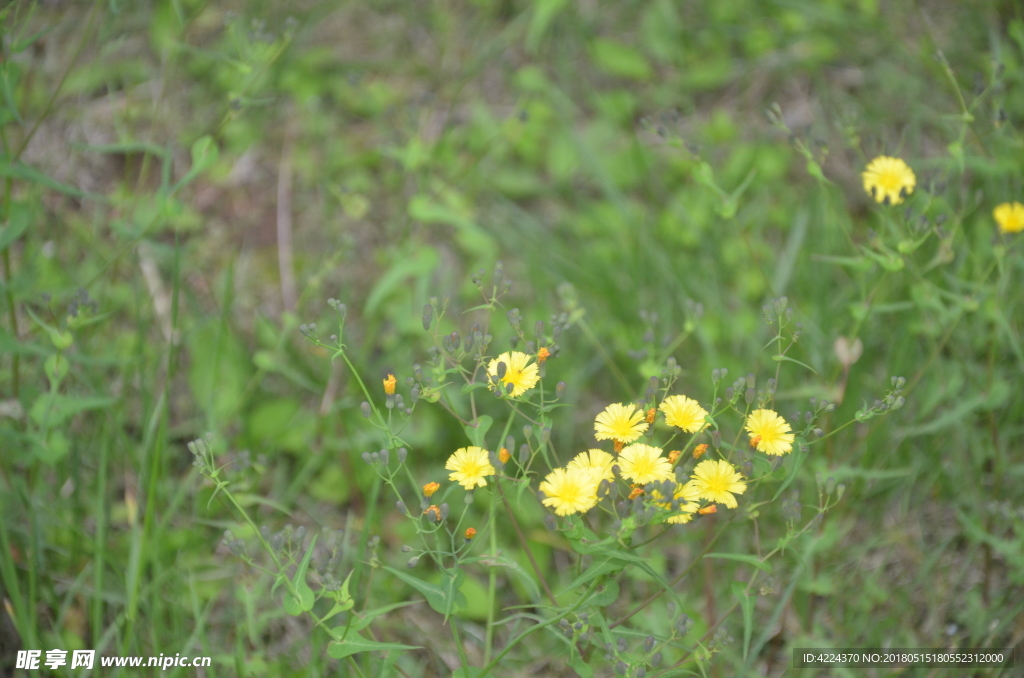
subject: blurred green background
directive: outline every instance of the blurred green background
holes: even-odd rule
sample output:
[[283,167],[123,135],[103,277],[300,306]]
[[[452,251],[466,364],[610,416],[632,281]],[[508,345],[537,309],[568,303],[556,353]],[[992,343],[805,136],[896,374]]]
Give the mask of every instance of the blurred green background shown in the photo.
[[[590,447],[593,416],[608,403],[637,398],[670,354],[683,366],[683,392],[707,400],[712,368],[774,377],[761,305],[785,294],[804,333],[792,356],[814,369],[784,365],[777,409],[787,417],[814,396],[841,403],[830,421],[840,425],[884,393],[893,374],[908,378],[906,408],[855,426],[815,447],[788,501],[816,504],[816,471],[848,486],[843,500],[814,531],[789,547],[758,599],[746,652],[738,612],[722,624],[737,641],[722,647],[710,675],[784,675],[794,647],[1019,647],[1024,636],[1024,460],[1022,252],[1012,235],[999,235],[991,216],[995,204],[1024,198],[1024,7],[1013,0],[721,0],[717,2],[518,0],[234,2],[5,2],[0,70],[3,202],[0,352],[0,582],[23,648],[100,648],[108,654],[211,654],[210,675],[345,675],[305,623],[283,613],[263,577],[240,564],[219,541],[237,521],[193,471],[186,442],[212,431],[250,509],[276,531],[286,523],[361,532],[372,473],[358,456],[381,445],[362,417],[349,375],[301,337],[300,322],[330,333],[329,296],[347,303],[346,340],[364,377],[374,384],[391,371],[403,382],[427,356],[420,311],[431,296],[451,295],[457,311],[477,304],[471,276],[501,260],[527,327],[570,309],[585,311],[548,365],[549,379],[567,381],[570,407],[558,411],[553,438],[566,451]],[[422,477],[443,479],[443,462],[466,436],[441,409],[423,404],[405,435]],[[720,562],[692,573],[679,589],[701,634],[730,606],[729,584],[746,566]],[[917,191],[903,206],[881,208],[863,192],[859,172],[880,153],[904,158],[917,173]],[[521,518],[552,581],[572,580],[571,562],[534,501]],[[716,517],[674,534],[651,560],[667,577],[682,570],[710,533]],[[502,675],[568,676],[556,641],[539,640],[529,653],[501,666]],[[384,619],[381,635],[417,645],[441,620],[415,605]],[[379,559],[395,566],[408,529],[385,510],[370,530],[382,537]],[[451,652],[442,648],[397,659],[406,676],[448,675]],[[753,553],[754,523],[744,516],[717,550]],[[774,503],[758,517],[759,539],[777,539],[787,522]],[[833,348],[837,337],[860,338],[864,354],[846,370]],[[654,589],[636,577],[618,602],[623,613]],[[377,582],[375,604],[408,600],[412,590]],[[630,620],[641,636],[665,624],[662,607]],[[512,332],[499,313],[492,327],[497,351],[507,350]],[[522,558],[514,539],[502,535],[502,548]],[[479,627],[480,612],[469,610],[462,622]]]

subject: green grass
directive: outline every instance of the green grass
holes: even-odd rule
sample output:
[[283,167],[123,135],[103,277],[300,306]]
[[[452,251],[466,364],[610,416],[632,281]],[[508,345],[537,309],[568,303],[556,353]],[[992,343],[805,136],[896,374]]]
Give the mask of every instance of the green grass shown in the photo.
[[[696,675],[789,675],[793,647],[1011,647],[1024,640],[1024,466],[1021,462],[1024,304],[1020,236],[998,234],[991,212],[998,203],[1024,200],[1024,14],[1014,2],[668,2],[309,2],[299,10],[268,2],[206,3],[182,0],[143,4],[99,1],[76,7],[21,1],[3,8],[0,349],[0,589],[24,649],[87,648],[123,655],[210,654],[213,675],[358,675],[353,663],[328,658],[326,636],[282,608],[282,589],[221,544],[225,529],[254,546],[258,537],[194,466],[186,444],[210,432],[235,499],[274,534],[289,524],[346,531],[339,571],[357,570],[353,595],[362,610],[423,597],[368,561],[403,570],[412,533],[359,455],[386,444],[359,411],[364,397],[349,368],[303,338],[298,326],[316,322],[321,339],[336,331],[328,297],[345,302],[347,352],[372,391],[388,372],[404,382],[429,357],[420,314],[431,297],[452,296],[444,334],[484,321],[471,275],[502,261],[513,290],[491,325],[494,353],[507,350],[513,334],[503,310],[519,307],[530,339],[536,321],[575,311],[544,382],[566,381],[568,407],[553,411],[552,445],[564,455],[592,446],[592,417],[608,403],[639,398],[670,355],[679,363],[681,391],[708,402],[713,368],[729,368],[723,388],[746,373],[781,378],[776,409],[787,417],[814,397],[839,404],[821,423],[830,432],[885,394],[891,375],[906,377],[905,408],[843,429],[816,445],[785,494],[753,516],[743,506],[678,528],[644,552],[656,574],[676,584],[677,608],[695,621],[686,640],[732,637]],[[440,615],[420,603],[381,616],[372,627],[376,639],[432,648],[355,662],[366,675],[448,676],[461,657]],[[560,593],[586,566],[527,491],[515,516],[546,583]],[[445,480],[444,461],[468,436],[439,405],[420,403],[404,437],[415,478]],[[553,624],[510,653],[492,675],[569,675],[567,646]],[[918,175],[916,192],[899,207],[876,206],[863,191],[859,172],[880,153],[904,158]],[[499,618],[528,603],[527,616],[492,628],[495,653],[551,611],[524,577],[496,574]],[[467,660],[484,665],[491,567],[475,566],[463,591],[471,603],[455,621]],[[772,559],[771,576],[742,561],[697,558],[721,529],[711,552],[761,555],[816,513],[818,475],[846,486],[840,503]],[[809,367],[773,361],[762,305],[786,295],[803,332],[789,356]],[[663,597],[615,628],[633,651],[648,634],[665,637],[672,627]],[[605,618],[618,620],[659,590],[651,576],[629,568]],[[494,544],[527,574],[534,570],[514,531],[504,522]],[[864,354],[846,371],[833,348],[837,337],[860,338]],[[590,655],[599,676],[615,674],[598,649]],[[807,675],[862,675],[862,669],[804,670]],[[736,598],[733,581],[752,582],[753,598]],[[0,668],[12,654],[0,622]],[[488,401],[487,410],[502,425],[506,411]]]

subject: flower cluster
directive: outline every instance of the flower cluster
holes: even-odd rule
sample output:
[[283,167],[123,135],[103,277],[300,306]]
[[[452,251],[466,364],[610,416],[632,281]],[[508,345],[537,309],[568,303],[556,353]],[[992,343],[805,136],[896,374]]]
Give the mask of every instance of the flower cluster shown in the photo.
[[[654,408],[645,413],[642,406],[614,402],[596,416],[594,426],[597,441],[612,440],[617,457],[597,448],[580,453],[563,468],[554,468],[540,484],[543,503],[560,516],[588,512],[599,504],[603,490],[618,480],[628,482],[631,487],[628,497],[634,499],[646,495],[652,505],[670,512],[665,522],[676,524],[689,522],[696,513],[714,513],[716,503],[732,509],[738,506],[736,495],[745,493],[747,486],[742,475],[733,464],[723,459],[706,459],[696,464],[689,479],[684,482],[677,482],[676,468],[683,455],[677,450],[665,455],[662,448],[638,441],[655,421]],[[774,411],[761,408],[746,417],[745,430],[749,433],[751,446],[768,455],[780,456],[792,451],[795,437],[789,424]],[[665,398],[659,408],[667,425],[693,435],[706,431],[713,422],[708,412],[695,400],[684,395],[673,395]],[[694,447],[693,458],[697,459],[708,450],[707,443]]]
[[[863,185],[866,192],[877,202],[888,205],[898,205],[913,192],[916,185],[916,175],[903,159],[882,155],[875,158],[868,164],[862,174]],[[993,217],[1001,232],[1006,233],[1019,233],[1024,231],[1024,204],[1016,201],[999,204],[993,211]]]

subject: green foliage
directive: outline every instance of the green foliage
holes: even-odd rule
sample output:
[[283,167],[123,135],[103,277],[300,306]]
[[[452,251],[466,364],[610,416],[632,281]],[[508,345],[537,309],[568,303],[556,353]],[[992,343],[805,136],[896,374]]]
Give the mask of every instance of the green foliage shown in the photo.
[[[179,1],[58,3],[17,0],[0,9],[0,591],[0,647],[7,647],[7,613],[25,649],[92,648],[105,655],[209,654],[219,675],[434,675],[519,675],[634,675],[783,675],[796,647],[963,647],[1019,644],[1024,601],[1021,439],[1024,305],[1020,235],[998,231],[993,208],[1024,199],[1024,16],[1007,1],[909,3],[724,0],[712,3],[639,2],[281,3]],[[753,454],[751,501],[687,525],[624,524],[634,545],[668,531],[648,548],[624,549],[601,524],[564,521],[553,531],[535,492],[548,469],[593,446],[593,416],[609,403],[641,400],[672,358],[681,389],[708,405],[726,394],[706,379],[716,369],[778,377],[780,409],[801,436],[781,463]],[[442,361],[444,337],[490,336],[491,356],[535,341],[535,320],[566,327],[544,382],[566,384],[557,403],[548,392],[530,436],[504,429],[507,413],[481,382],[466,383]],[[429,480],[446,481],[433,500],[475,519],[480,533],[459,557],[408,571],[402,548],[421,536],[395,508],[391,487],[361,453],[404,446],[409,474],[387,478],[406,492]],[[481,487],[472,506],[447,481],[446,458],[470,443],[497,451],[511,434],[535,467],[497,495]],[[865,193],[860,172],[879,154],[905,159],[917,183],[901,205],[878,205]],[[383,406],[379,380],[393,373],[410,406],[412,377],[420,399],[410,420]],[[774,300],[788,296],[800,342],[782,341]],[[330,337],[339,319],[330,295],[346,301],[343,357]],[[748,438],[725,436],[720,453],[743,463]],[[501,260],[503,281],[472,300],[478,282]],[[436,355],[424,350],[421,315],[431,307]],[[203,440],[199,466],[188,465],[190,440]],[[518,306],[523,324],[512,330],[501,316]],[[736,432],[737,421],[712,413],[721,430]],[[731,393],[742,410],[746,384]],[[898,395],[890,375],[907,375]]]

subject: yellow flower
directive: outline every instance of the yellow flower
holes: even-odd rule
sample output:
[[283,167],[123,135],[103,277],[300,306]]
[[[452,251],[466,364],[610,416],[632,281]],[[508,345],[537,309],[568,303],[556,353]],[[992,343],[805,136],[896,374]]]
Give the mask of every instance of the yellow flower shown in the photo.
[[610,439],[625,443],[632,442],[641,436],[648,428],[648,424],[644,420],[644,412],[636,409],[633,405],[625,405],[619,403],[609,405],[605,410],[598,414],[595,420],[595,439],[600,440],[606,440]]
[[669,425],[678,427],[690,433],[697,433],[707,426],[704,419],[709,413],[702,408],[697,401],[683,395],[674,395],[667,398],[662,402],[659,408],[666,415],[666,421]]
[[428,498],[432,496],[440,487],[439,483],[435,482],[431,482],[424,485],[422,489],[424,496]]
[[386,395],[394,395],[397,382],[396,377],[392,374],[389,373],[386,379],[383,380],[384,391]]
[[449,479],[462,485],[465,489],[470,490],[477,486],[487,486],[485,476],[495,475],[496,471],[489,460],[487,451],[482,448],[474,446],[469,446],[455,451],[446,462],[445,468],[451,471]]
[[1000,204],[994,210],[993,215],[1002,233],[1018,233],[1024,230],[1024,205],[1018,202]]
[[794,435],[788,422],[774,411],[763,409],[757,409],[748,416],[745,428],[751,435],[751,445],[760,451],[773,456],[780,456],[791,451],[793,446]]
[[465,530],[464,536],[467,541],[472,540],[475,536],[477,532],[476,528],[470,527]]
[[662,449],[641,443],[637,443],[626,447],[619,456],[618,463],[622,476],[638,484],[644,485],[655,481],[670,480],[674,478],[674,474],[671,464],[667,458],[661,456]]
[[614,481],[614,475],[611,469],[615,462],[614,456],[602,450],[594,448],[579,454],[572,460],[568,464],[566,469],[570,471],[575,469],[588,470],[592,470],[598,473],[599,480],[606,479],[610,481]]
[[862,174],[863,184],[866,192],[879,203],[896,205],[902,203],[905,197],[912,193],[916,183],[916,178],[912,170],[902,159],[885,156],[878,156],[869,163]]
[[506,447],[501,447],[499,451],[499,456],[498,454],[500,460],[503,464],[507,464],[511,457],[511,454]]
[[[539,373],[537,365],[530,363],[530,356],[521,352],[514,351],[501,354],[490,362],[488,368],[488,375],[497,376],[499,363],[504,363],[505,367],[504,375],[500,380],[502,395],[508,393],[505,389],[507,384],[513,384],[512,397],[519,397],[528,390],[534,387],[539,380]],[[496,390],[492,382],[491,386],[492,390]]]
[[700,497],[710,501],[724,504],[727,508],[736,508],[738,504],[733,494],[743,494],[747,488],[742,476],[731,464],[723,460],[704,460],[695,467],[690,481],[686,484],[691,492],[696,492]]
[[600,479],[598,472],[592,469],[574,469],[556,468],[540,483],[539,490],[545,494],[543,501],[544,505],[552,507],[557,515],[563,516],[578,513],[586,512],[595,506],[597,502],[597,490]]
[[[699,492],[689,483],[684,485],[677,483],[673,492],[673,498],[677,501],[679,510],[683,511],[684,513],[669,517],[666,522],[672,524],[684,524],[691,521],[694,513],[698,512],[699,506],[698,501],[700,497]],[[659,491],[653,490],[650,495],[656,505],[667,510],[671,510],[671,501],[665,501]]]

